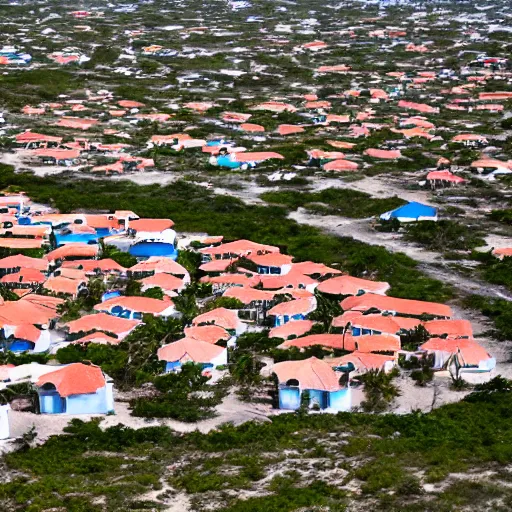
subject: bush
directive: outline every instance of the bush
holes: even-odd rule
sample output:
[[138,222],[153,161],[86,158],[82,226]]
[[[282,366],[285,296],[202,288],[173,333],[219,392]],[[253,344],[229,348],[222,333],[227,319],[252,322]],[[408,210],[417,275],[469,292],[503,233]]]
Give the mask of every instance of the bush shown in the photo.
[[443,252],[447,249],[462,250],[470,250],[479,246],[485,245],[485,241],[481,237],[479,232],[458,222],[447,220],[439,221],[424,221],[410,224],[405,227],[405,232],[404,239],[410,241],[420,244],[431,250],[439,251]]

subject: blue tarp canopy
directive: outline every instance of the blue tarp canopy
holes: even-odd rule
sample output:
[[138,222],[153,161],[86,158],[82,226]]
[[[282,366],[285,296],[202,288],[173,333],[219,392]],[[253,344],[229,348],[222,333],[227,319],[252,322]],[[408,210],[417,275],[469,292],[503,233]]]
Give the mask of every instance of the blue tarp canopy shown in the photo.
[[391,211],[384,213],[379,217],[383,220],[390,220],[394,218],[404,221],[431,220],[437,220],[437,209],[433,207],[416,202],[409,202],[409,203]]

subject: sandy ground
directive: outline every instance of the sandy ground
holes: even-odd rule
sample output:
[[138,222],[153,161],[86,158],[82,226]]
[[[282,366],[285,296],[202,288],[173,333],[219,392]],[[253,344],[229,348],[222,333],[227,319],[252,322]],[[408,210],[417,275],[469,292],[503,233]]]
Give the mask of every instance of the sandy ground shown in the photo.
[[88,421],[95,417],[102,417],[101,428],[107,428],[118,424],[122,424],[135,429],[151,426],[167,426],[175,431],[184,433],[196,430],[206,433],[225,423],[232,423],[236,425],[253,420],[268,421],[267,417],[271,411],[270,406],[241,402],[233,392],[225,397],[222,403],[217,406],[216,410],[217,416],[213,418],[196,423],[186,423],[169,419],[157,419],[149,420],[132,416],[127,402],[115,400],[115,414],[106,416],[85,414],[81,415],[40,415],[26,412],[10,411],[9,416],[11,440],[0,441],[0,452],[7,451],[13,449],[12,439],[20,437],[34,427],[37,433],[36,442],[43,442],[51,436],[61,434],[71,419],[77,418],[84,421]]

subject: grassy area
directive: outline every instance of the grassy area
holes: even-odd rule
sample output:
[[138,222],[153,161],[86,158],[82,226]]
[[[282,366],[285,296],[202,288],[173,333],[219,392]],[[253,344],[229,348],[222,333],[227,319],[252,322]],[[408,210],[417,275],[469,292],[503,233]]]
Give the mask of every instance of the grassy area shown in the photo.
[[304,207],[311,211],[325,215],[337,215],[352,218],[365,218],[375,216],[403,205],[407,202],[397,197],[381,199],[374,198],[370,195],[362,192],[346,189],[329,188],[316,193],[307,193],[295,191],[269,192],[262,194],[260,197],[269,203],[284,205],[291,209],[296,209],[300,207]]
[[[194,510],[203,511],[213,503],[222,512],[292,511],[314,506],[333,512],[353,508],[355,502],[365,503],[373,510],[392,510],[409,511],[432,510],[451,511],[470,504],[472,510],[497,510],[494,499],[512,503],[512,493],[506,484],[510,478],[499,469],[512,461],[512,384],[502,379],[496,379],[474,392],[461,402],[444,406],[430,413],[413,413],[401,416],[340,413],[336,415],[306,415],[299,413],[277,416],[267,423],[247,423],[238,427],[227,425],[208,434],[194,433],[179,435],[162,426],[134,430],[121,426],[101,430],[97,420],[87,423],[74,419],[66,435],[53,437],[43,446],[28,448],[6,455],[5,462],[9,470],[19,472],[12,481],[0,484],[0,506],[5,510],[35,512],[63,506],[70,511],[152,510],[165,500],[173,501],[176,490],[186,493],[192,501]],[[470,469],[482,481],[474,482],[449,478],[449,474]],[[442,492],[433,494],[423,491],[423,483],[444,483]],[[253,491],[246,501],[239,498],[241,488]],[[141,498],[148,491],[163,491],[157,498]],[[492,481],[485,479],[483,472],[490,469],[497,472]],[[317,476],[312,478],[310,470],[315,470]]]
[[0,166],[0,189],[15,185],[24,190],[35,201],[52,205],[64,213],[80,209],[93,211],[134,210],[142,217],[173,219],[180,231],[205,231],[213,235],[221,234],[228,240],[247,238],[263,243],[280,246],[284,252],[294,255],[297,261],[312,260],[331,265],[336,264],[353,275],[360,276],[372,276],[389,282],[392,286],[391,294],[400,297],[437,301],[444,301],[452,296],[452,290],[442,282],[427,277],[416,268],[416,262],[403,254],[392,254],[382,247],[368,245],[350,238],[326,235],[316,228],[299,224],[287,218],[287,211],[284,207],[246,205],[235,197],[215,195],[206,189],[184,181],[179,181],[167,186],[154,185],[140,186],[127,181],[87,180],[76,180],[59,177],[38,178],[28,174],[15,174],[9,166]]

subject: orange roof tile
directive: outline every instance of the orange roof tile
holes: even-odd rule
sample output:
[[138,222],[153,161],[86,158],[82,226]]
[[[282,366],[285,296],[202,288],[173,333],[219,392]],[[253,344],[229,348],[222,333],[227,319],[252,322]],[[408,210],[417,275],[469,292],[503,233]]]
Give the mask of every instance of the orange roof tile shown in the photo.
[[253,254],[249,255],[248,258],[249,259],[259,266],[272,267],[280,267],[284,265],[290,265],[293,259],[293,256],[291,256],[279,253],[268,253],[263,255]]
[[0,237],[0,247],[4,248],[15,249],[40,249],[43,244],[43,240],[39,238],[40,239],[15,238],[4,238]]
[[244,123],[240,125],[240,127],[243,131],[250,132],[265,132],[265,127],[257,124],[248,123]]
[[238,260],[238,257],[233,259],[215,259],[201,265],[199,269],[205,272],[222,272],[228,269],[228,267]]
[[312,320],[299,320],[295,321],[292,321],[280,326],[272,328],[269,332],[269,338],[279,338],[285,340],[289,339],[292,336],[296,337],[305,335],[306,333],[310,331],[314,324]]
[[264,161],[270,159],[284,159],[284,157],[278,153],[274,152],[245,152],[241,152],[233,153],[233,157],[235,161],[240,163],[247,162],[259,162]]
[[369,148],[364,152],[369,156],[374,158],[385,159],[396,159],[402,156],[400,150],[383,150],[379,149]]
[[180,264],[170,258],[165,257],[151,256],[146,260],[140,262],[129,268],[129,272],[146,272],[165,273],[180,276],[184,276],[188,275],[188,271]]
[[261,283],[264,289],[276,289],[290,287],[297,288],[316,285],[317,281],[308,276],[301,273],[301,272],[292,269],[289,273],[282,275],[261,275]]
[[355,345],[353,339],[349,334],[345,335],[345,340],[343,334],[314,334],[286,341],[279,346],[283,348],[292,347],[304,348],[319,345],[326,348],[335,349],[343,349],[351,351],[355,350]]
[[315,310],[315,305],[313,301],[309,299],[297,299],[289,301],[280,303],[275,306],[268,311],[268,315],[279,316],[292,316],[302,314],[306,314],[311,312]]
[[82,332],[87,333],[91,331],[100,331],[112,333],[118,336],[131,331],[140,324],[140,320],[131,320],[117,317],[104,313],[94,314],[86,315],[76,320],[68,322],[65,326],[70,334]]
[[337,160],[331,161],[323,165],[323,169],[326,171],[354,171],[358,169],[358,163],[343,159],[339,159]]
[[354,337],[353,340],[356,346],[356,350],[360,352],[395,352],[401,349],[400,339],[394,336],[384,334],[382,335],[366,335]]
[[222,340],[226,341],[230,339],[231,335],[222,327],[217,325],[203,325],[201,326],[186,327],[184,330],[184,333],[187,338],[191,338],[195,339],[212,344],[217,343]]
[[46,260],[52,261],[69,258],[70,257],[82,257],[93,258],[97,256],[99,251],[99,245],[91,245],[83,243],[70,243],[57,248],[52,251],[45,256]]
[[183,279],[177,277],[170,274],[163,273],[159,273],[145,278],[141,280],[142,285],[146,288],[151,287],[158,287],[165,291],[180,290],[184,287]]
[[435,320],[426,322],[423,324],[426,330],[433,336],[442,336],[446,335],[451,338],[466,337],[473,338],[473,331],[471,323],[467,320],[462,319],[460,320],[450,319],[452,320]]
[[120,296],[105,301],[94,306],[95,311],[109,311],[117,305],[135,312],[140,312],[144,314],[160,314],[173,305],[173,303],[170,299],[162,300],[147,297],[135,296]]
[[208,363],[220,355],[226,349],[217,345],[191,338],[184,338],[159,348],[157,354],[159,360],[163,360],[169,362],[173,362],[178,361],[183,362]]
[[413,300],[390,297],[367,293],[360,296],[352,296],[345,299],[341,302],[341,307],[345,310],[356,310],[365,312],[371,309],[375,309],[383,311],[395,312],[399,314],[418,316],[425,314],[442,317],[451,317],[453,313],[450,307],[445,305],[431,302]]
[[69,365],[62,367],[53,372],[48,373],[40,377],[36,384],[39,387],[48,384],[53,384],[61,397],[67,397],[72,395],[87,394],[95,393],[99,389],[105,386],[106,382],[101,368],[91,365],[87,365],[80,363],[74,363]]
[[43,288],[51,292],[58,294],[62,294],[75,296],[77,295],[81,285],[85,284],[85,280],[75,279],[71,279],[66,277],[60,276],[55,277],[51,276],[43,285]]
[[121,341],[120,339],[108,335],[102,332],[94,332],[81,338],[75,340],[70,343],[75,344],[85,344],[90,343],[99,344],[118,345]]
[[271,301],[274,297],[274,293],[269,291],[259,290],[254,288],[246,287],[234,286],[229,288],[224,292],[223,297],[234,298],[240,300],[243,304],[247,305],[254,301]]
[[304,132],[304,128],[300,126],[299,126],[283,124],[278,126],[278,130],[277,130],[280,135],[288,135],[293,134],[300,133]]
[[475,341],[471,339],[450,339],[432,338],[422,345],[421,344],[420,349],[430,352],[437,351],[447,352],[453,354],[458,354],[464,366],[478,366],[480,362],[491,359],[491,355],[481,346]]
[[340,274],[344,273],[340,270],[326,266],[326,265],[309,261],[304,262],[294,263],[292,266],[292,270],[308,276],[314,275],[318,275],[323,276],[333,274]]
[[137,231],[150,232],[157,232],[159,233],[174,226],[174,222],[169,219],[138,219],[136,220],[131,220],[129,223],[129,228]]
[[120,272],[124,272],[127,270],[119,264],[113,260],[109,258],[97,260],[76,260],[64,261],[61,268],[71,268],[82,269],[86,272],[94,272],[98,271],[103,272],[109,272],[113,271]]
[[317,289],[323,293],[338,295],[358,295],[362,292],[367,293],[372,293],[384,295],[391,286],[386,282],[373,281],[354,277],[347,275],[336,277],[324,281],[318,285]]
[[42,274],[39,270],[30,268],[21,268],[18,272],[4,275],[0,280],[0,282],[4,284],[9,283],[34,283],[41,284],[46,281],[46,276]]
[[370,353],[371,352],[365,353],[356,351],[338,358],[326,359],[323,360],[333,366],[344,366],[351,362],[355,367],[355,368],[361,372],[361,370],[367,371],[372,370],[383,370],[386,363],[395,361],[394,356]]
[[218,325],[228,330],[232,330],[236,329],[240,322],[236,311],[223,308],[218,308],[199,315],[192,320],[192,325],[197,326],[203,324],[211,324]]
[[262,244],[243,239],[225,243],[217,246],[200,249],[200,253],[213,255],[232,254],[239,256],[246,256],[250,254],[262,254],[270,252],[279,252],[279,248],[274,246]]
[[339,377],[328,363],[314,357],[308,359],[299,361],[286,361],[277,363],[273,366],[272,370],[276,375],[280,383],[285,384],[291,380],[297,380],[301,389],[309,390],[319,390],[332,392],[341,389],[339,382]]

